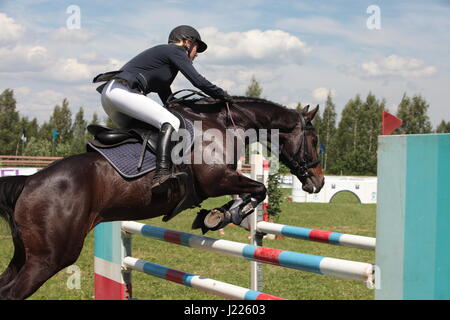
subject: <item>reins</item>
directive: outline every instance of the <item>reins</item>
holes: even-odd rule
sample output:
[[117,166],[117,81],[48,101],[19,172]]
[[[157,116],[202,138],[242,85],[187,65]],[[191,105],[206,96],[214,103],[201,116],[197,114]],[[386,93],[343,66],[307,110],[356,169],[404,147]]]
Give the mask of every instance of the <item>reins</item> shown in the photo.
[[[172,104],[186,100],[191,97],[196,95],[200,96],[204,98],[208,98],[208,96],[200,91],[198,91],[190,89],[182,89],[171,94],[167,99],[165,103],[166,107]],[[236,130],[236,125],[232,116],[229,104],[229,102],[225,102],[226,110],[227,117],[230,119],[233,126]],[[178,98],[174,97],[181,92],[190,92]],[[240,107],[235,103],[231,104],[236,107]]]
[[[288,162],[291,168],[291,173],[295,174],[294,170],[295,171],[299,171],[300,176],[308,176],[308,169],[315,167],[321,160],[309,161],[306,159],[310,157],[310,154],[307,149],[307,142],[306,135],[307,131],[312,129],[312,126],[307,124],[302,114],[300,114],[300,119],[303,132],[302,133],[302,141],[294,155],[298,153],[300,148],[302,153],[300,162],[296,160],[289,155],[281,148],[280,152],[281,151]],[[172,104],[179,102],[184,101],[191,97],[197,95],[205,98],[209,97],[202,92],[190,89],[182,89],[171,94],[168,98],[166,102],[166,107]],[[225,101],[226,111],[226,117],[229,118],[235,130],[236,129],[236,125],[231,112],[230,103]],[[242,115],[248,116],[245,111],[245,109],[235,103],[231,103],[231,107],[233,107],[241,111]],[[178,98],[174,96],[182,92],[190,92]]]

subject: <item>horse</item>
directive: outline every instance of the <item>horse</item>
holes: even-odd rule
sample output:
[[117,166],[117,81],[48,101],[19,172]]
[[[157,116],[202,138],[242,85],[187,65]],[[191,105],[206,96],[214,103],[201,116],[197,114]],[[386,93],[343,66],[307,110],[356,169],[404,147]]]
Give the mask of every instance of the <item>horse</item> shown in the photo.
[[[75,263],[81,253],[85,237],[100,222],[149,219],[168,214],[183,195],[183,188],[178,188],[178,192],[173,192],[169,202],[166,195],[152,194],[151,184],[153,172],[134,179],[125,179],[97,152],[90,152],[66,157],[55,162],[31,176],[13,176],[0,178],[0,213],[10,226],[14,248],[14,254],[8,266],[0,277],[0,299],[25,299],[31,295],[50,278],[62,269]],[[194,103],[176,102],[171,107],[187,119],[202,122],[202,130],[215,129],[223,133],[229,128],[252,129],[270,129],[279,131],[280,159],[303,184],[303,189],[310,193],[319,192],[325,182],[317,150],[317,137],[312,121],[320,106],[310,111],[307,105],[301,113],[265,99],[242,97],[234,97],[235,104],[229,106],[224,103],[214,103],[203,97]],[[187,165],[191,171],[197,194],[197,207],[207,198],[238,194],[245,198],[249,197],[257,204],[266,198],[266,189],[264,185],[247,177],[236,170],[239,156],[235,155],[231,163],[192,163]],[[205,147],[212,142],[202,141]]]

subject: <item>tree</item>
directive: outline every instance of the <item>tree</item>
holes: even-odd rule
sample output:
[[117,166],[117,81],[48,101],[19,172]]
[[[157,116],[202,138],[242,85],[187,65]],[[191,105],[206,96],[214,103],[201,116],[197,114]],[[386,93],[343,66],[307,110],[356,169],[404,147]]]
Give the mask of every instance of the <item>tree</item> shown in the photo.
[[258,98],[260,98],[262,93],[262,88],[256,80],[254,76],[253,76],[250,84],[247,88],[245,95],[249,97]]
[[97,113],[94,112],[93,115],[93,117],[90,123],[91,124],[100,124],[100,121],[98,116]]
[[322,117],[320,119],[320,123],[314,126],[319,129],[318,131],[320,150],[323,150],[322,155],[322,165],[324,170],[326,170],[329,159],[328,154],[333,148],[332,142],[334,138],[336,131],[336,109],[335,105],[332,100],[330,93],[329,92],[326,102]]
[[14,93],[12,89],[5,89],[0,95],[0,154],[12,155],[16,154],[17,147],[21,137],[22,130],[19,124],[19,112],[16,111],[16,101],[14,97]]
[[[246,92],[246,96],[255,98],[259,98],[262,92],[262,88],[256,80],[254,76],[253,76],[250,84],[247,88]],[[244,155],[245,159],[251,160],[250,159],[250,151],[252,150],[248,144],[245,148]],[[261,149],[258,150],[261,151]]]
[[69,104],[68,99],[64,98],[61,106],[57,104],[54,108],[53,113],[50,119],[50,124],[52,128],[57,130],[60,134],[58,138],[58,142],[65,143],[70,143],[73,137],[72,128],[72,114],[68,106]]
[[77,154],[85,152],[86,148],[86,133],[87,123],[84,118],[84,111],[81,106],[76,115],[72,128],[73,137],[71,145],[71,150],[72,154]]
[[276,222],[282,209],[281,207],[283,202],[282,195],[282,190],[279,186],[279,179],[280,175],[278,174],[269,175],[267,183],[267,191],[269,203],[267,210],[268,214],[272,221]]
[[50,139],[40,139],[34,136],[33,136],[28,139],[23,152],[23,155],[30,156],[51,156],[52,152],[52,145]]
[[450,133],[450,121],[448,122],[442,120],[440,124],[438,126],[436,130],[436,133]]
[[26,145],[29,141],[31,137],[37,137],[38,129],[39,131],[39,126],[37,122],[37,119],[35,118],[30,122],[27,117],[21,117],[21,118],[18,125],[21,132],[20,138],[18,141],[16,152],[18,155],[22,155],[24,152]]
[[427,113],[429,105],[424,98],[419,95],[416,95],[411,98],[407,97],[405,93],[398,107],[397,117],[403,120],[403,124],[401,128],[397,129],[398,134],[422,134],[431,133],[432,130],[432,126]]
[[52,137],[52,125],[48,122],[44,122],[39,128],[37,137],[39,141],[40,140],[46,140],[51,141]]
[[333,154],[328,156],[334,160],[330,165],[329,172],[336,174],[365,175],[376,175],[376,169],[377,136],[381,133],[381,112],[384,108],[385,100],[380,101],[370,92],[364,102],[358,95],[347,103],[342,112],[342,116],[337,129],[333,146]]
[[112,128],[118,128],[118,127],[113,121],[110,117],[107,117],[106,124],[107,127]]
[[359,109],[362,104],[361,98],[358,94],[354,99],[349,100],[342,111],[341,118],[336,133],[336,137],[334,145],[333,159],[334,159],[333,163],[328,166],[329,173],[338,174],[345,174],[349,171],[348,164],[353,168],[353,164],[349,164],[350,159],[350,154],[356,154],[356,133],[358,126],[358,117]]

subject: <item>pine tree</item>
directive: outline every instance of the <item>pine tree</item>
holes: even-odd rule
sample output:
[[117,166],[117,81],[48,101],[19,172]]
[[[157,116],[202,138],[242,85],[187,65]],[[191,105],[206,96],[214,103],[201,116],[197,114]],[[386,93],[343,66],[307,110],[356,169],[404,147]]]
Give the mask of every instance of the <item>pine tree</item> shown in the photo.
[[450,133],[450,121],[448,122],[442,120],[440,124],[438,126],[436,130],[436,133]]
[[352,159],[356,153],[357,136],[356,134],[358,127],[358,118],[359,110],[362,104],[361,98],[358,94],[354,99],[349,100],[342,111],[341,118],[336,133],[336,138],[334,142],[333,162],[327,168],[329,173],[334,174],[348,174],[354,166]]
[[118,127],[113,121],[110,117],[107,117],[106,124],[107,127],[112,128],[118,128]]
[[385,108],[385,100],[378,101],[372,93],[369,93],[362,107],[361,113],[362,115],[362,119],[360,127],[360,152],[366,156],[365,171],[360,171],[361,174],[372,175],[376,175],[377,159],[377,155],[378,137],[381,133],[381,118],[382,112]]
[[245,95],[249,97],[258,98],[260,98],[262,93],[262,88],[256,80],[254,76],[253,76],[250,84],[247,88]]
[[376,174],[377,137],[381,132],[381,112],[384,108],[385,101],[378,101],[374,95],[370,93],[363,103],[359,95],[349,101],[344,108],[342,112],[342,116],[337,129],[333,146],[333,152],[330,156],[333,160],[329,168],[330,173],[338,174],[359,175],[372,175]]
[[336,108],[333,102],[330,94],[328,94],[320,125],[314,127],[318,128],[319,141],[320,149],[324,151],[322,151],[322,165],[324,170],[326,170],[328,163],[332,159],[328,156],[333,153],[333,141],[335,136],[336,130]]
[[93,117],[90,123],[91,124],[100,124],[99,118],[97,114],[97,113],[94,112],[93,115]]
[[21,134],[21,129],[19,126],[19,114],[16,110],[16,101],[14,97],[14,91],[11,89],[5,89],[0,95],[0,154],[8,155],[12,155],[16,154],[17,147],[20,140]]
[[73,138],[71,148],[71,153],[73,154],[77,154],[85,152],[86,148],[86,133],[87,123],[84,118],[84,111],[82,107],[81,106],[75,117],[75,119],[72,128]]
[[23,152],[23,155],[30,156],[51,156],[52,154],[52,144],[50,139],[37,139],[39,138],[33,136],[29,138]]
[[403,120],[403,124],[401,128],[397,129],[398,134],[422,134],[431,133],[432,129],[432,126],[427,113],[429,105],[424,98],[419,95],[416,95],[410,98],[404,94],[398,108],[397,117]]
[[72,114],[69,108],[69,104],[68,99],[64,98],[61,106],[57,104],[54,108],[53,113],[50,119],[50,125],[52,126],[52,130],[56,129],[60,134],[58,138],[58,142],[63,143],[71,143],[73,137],[72,128]]

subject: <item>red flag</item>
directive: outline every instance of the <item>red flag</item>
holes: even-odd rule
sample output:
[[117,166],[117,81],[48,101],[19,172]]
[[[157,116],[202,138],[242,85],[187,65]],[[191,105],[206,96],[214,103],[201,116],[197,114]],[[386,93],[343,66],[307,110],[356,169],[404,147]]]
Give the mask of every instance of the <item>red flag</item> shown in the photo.
[[382,135],[388,135],[398,128],[403,124],[402,120],[389,113],[390,112],[383,111],[382,114]]

